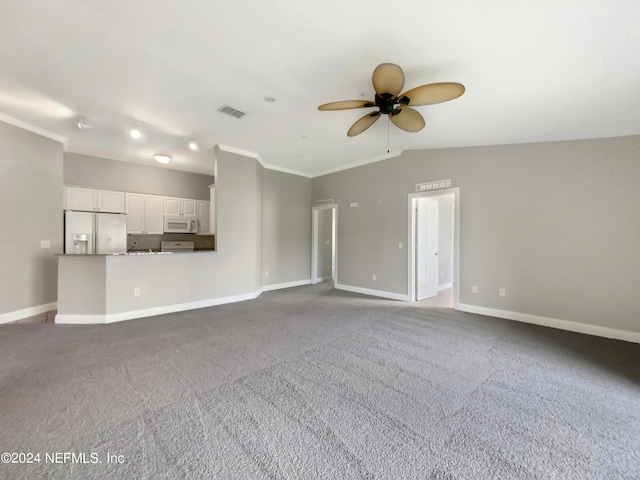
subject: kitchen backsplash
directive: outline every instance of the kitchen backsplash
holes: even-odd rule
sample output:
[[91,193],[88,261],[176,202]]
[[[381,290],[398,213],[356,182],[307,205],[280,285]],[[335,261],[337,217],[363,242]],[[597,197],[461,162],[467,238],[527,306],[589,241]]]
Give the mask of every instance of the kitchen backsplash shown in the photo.
[[[127,237],[127,247],[128,251],[160,251],[160,243],[163,241],[193,241],[195,250],[215,250],[215,235],[172,234],[154,235],[141,235],[129,234]],[[137,243],[134,248],[133,242]]]

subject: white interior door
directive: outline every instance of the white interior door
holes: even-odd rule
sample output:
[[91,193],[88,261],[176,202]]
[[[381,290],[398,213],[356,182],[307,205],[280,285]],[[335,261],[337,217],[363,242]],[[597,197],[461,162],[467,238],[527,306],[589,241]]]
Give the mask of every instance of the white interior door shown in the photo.
[[416,222],[416,300],[421,300],[433,297],[438,294],[438,226],[439,222],[438,215],[438,211],[439,205],[437,200],[426,198],[417,198]]
[[312,257],[311,280],[313,284],[330,279],[336,281],[337,273],[337,253],[336,243],[337,233],[337,209],[333,206],[325,206],[321,207],[313,207],[312,212]]

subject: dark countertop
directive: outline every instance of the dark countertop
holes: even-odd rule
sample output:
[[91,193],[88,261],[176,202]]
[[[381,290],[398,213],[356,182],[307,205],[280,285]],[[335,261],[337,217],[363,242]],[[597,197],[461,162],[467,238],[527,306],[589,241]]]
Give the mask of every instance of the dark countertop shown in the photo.
[[153,255],[163,255],[182,254],[210,252],[215,252],[215,250],[210,250],[198,249],[200,250],[188,251],[175,252],[145,251],[132,251],[124,253],[98,254],[54,254],[55,256],[74,257],[95,257],[118,256],[130,256]]

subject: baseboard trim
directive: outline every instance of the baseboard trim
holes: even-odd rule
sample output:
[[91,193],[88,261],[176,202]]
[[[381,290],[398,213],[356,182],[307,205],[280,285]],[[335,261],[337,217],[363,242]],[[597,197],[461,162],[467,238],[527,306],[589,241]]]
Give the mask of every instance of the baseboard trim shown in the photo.
[[101,324],[112,323],[127,320],[190,310],[255,299],[262,293],[262,289],[255,292],[232,296],[193,302],[184,303],[131,311],[102,315],[62,314],[56,315],[55,324]]
[[108,323],[106,320],[107,315],[84,315],[80,314],[76,315],[64,314],[57,314],[55,317],[54,323],[59,324],[74,324],[78,325],[99,324],[103,324]]
[[453,283],[451,282],[449,282],[449,283],[441,285],[438,288],[438,292],[448,289],[453,287]]
[[334,286],[335,289],[341,290],[373,296],[403,301],[409,301],[408,295],[400,294],[384,291],[376,290],[365,288],[335,283]]
[[547,317],[491,308],[459,303],[456,309],[457,310],[527,323],[580,333],[620,340],[636,343],[640,343],[640,333],[601,326]]
[[268,285],[264,285],[261,290],[264,291],[270,291],[289,288],[294,287],[307,285],[311,284],[311,279],[302,280],[277,284]]
[[57,302],[53,302],[46,304],[40,305],[16,311],[0,314],[0,324],[12,322],[26,318],[57,309]]

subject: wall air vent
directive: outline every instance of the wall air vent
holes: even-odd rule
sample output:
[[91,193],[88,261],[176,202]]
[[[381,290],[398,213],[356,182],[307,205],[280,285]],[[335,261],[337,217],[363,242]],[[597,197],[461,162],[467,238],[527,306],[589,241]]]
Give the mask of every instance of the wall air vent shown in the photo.
[[235,109],[226,105],[224,105],[217,109],[218,112],[224,113],[236,118],[242,118],[246,113]]

